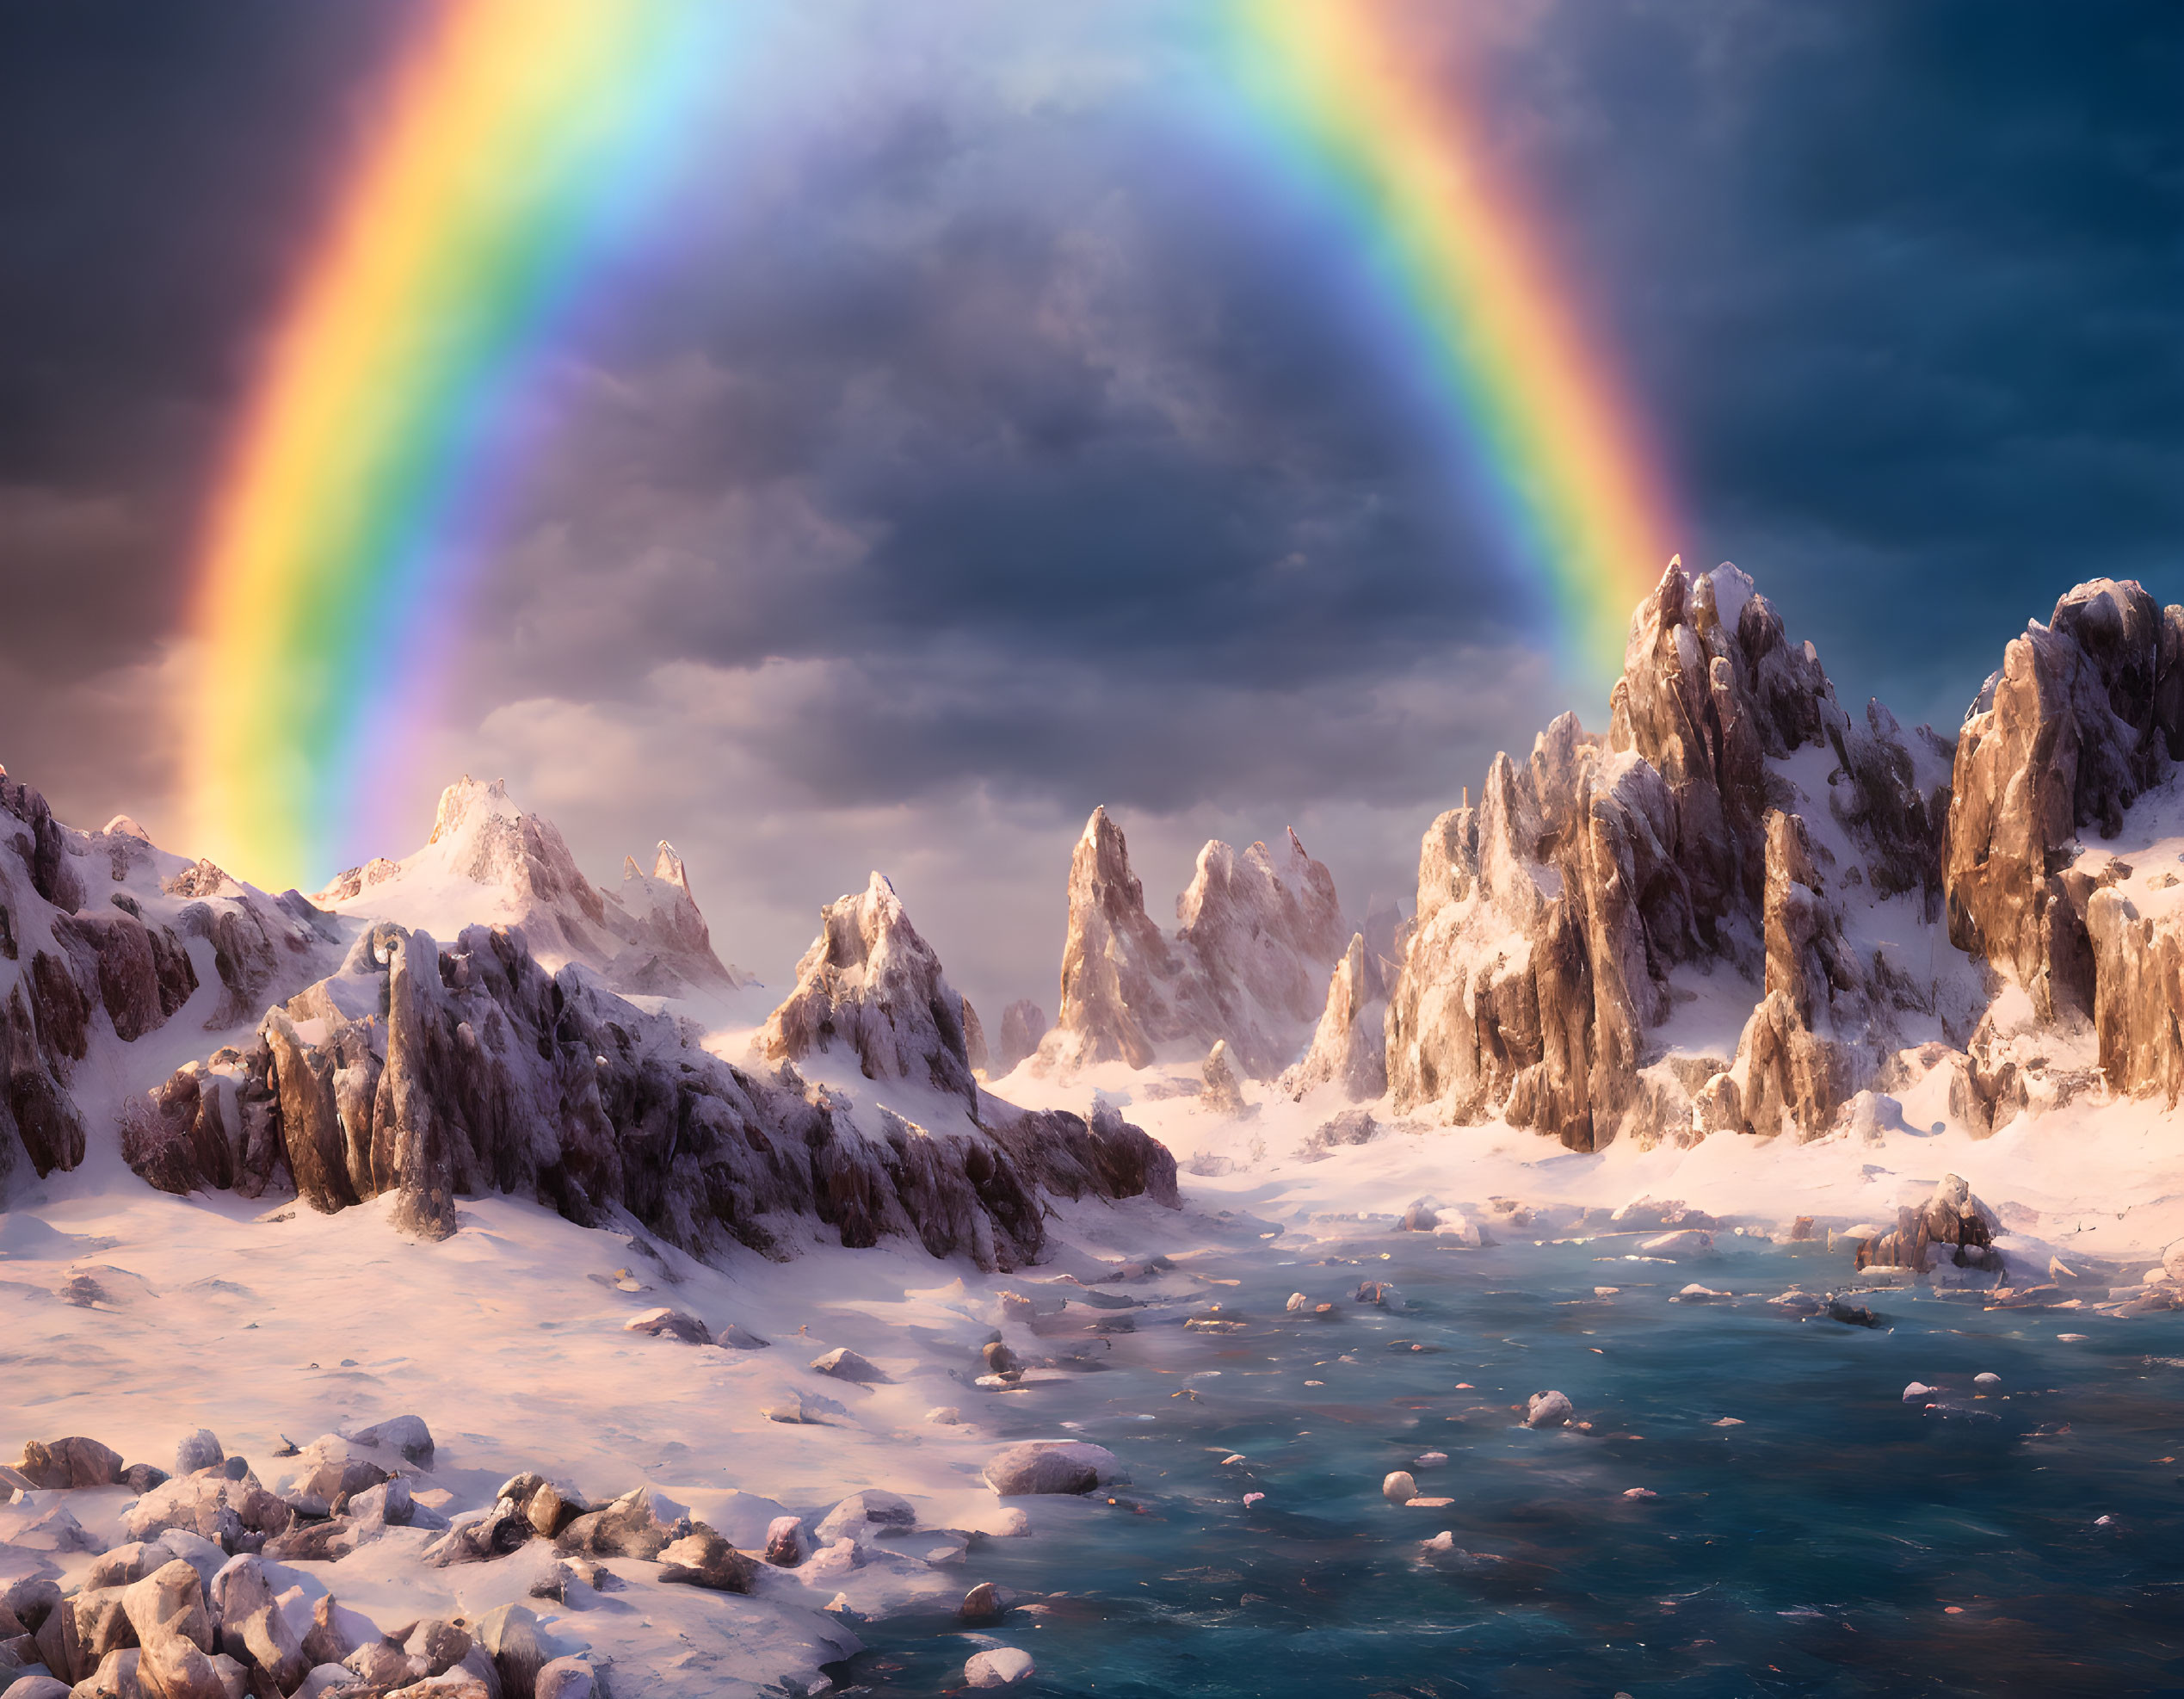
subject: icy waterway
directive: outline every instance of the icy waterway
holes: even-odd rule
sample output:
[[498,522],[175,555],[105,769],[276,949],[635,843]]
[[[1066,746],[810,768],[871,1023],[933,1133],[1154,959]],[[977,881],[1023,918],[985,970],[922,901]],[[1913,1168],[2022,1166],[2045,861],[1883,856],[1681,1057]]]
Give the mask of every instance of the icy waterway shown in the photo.
[[[1639,1234],[1466,1251],[1421,1234],[1382,1233],[1300,1251],[1246,1236],[1187,1267],[1204,1298],[1138,1309],[1101,1372],[989,1397],[980,1416],[1008,1437],[1085,1436],[1114,1449],[1133,1480],[1075,1507],[1067,1532],[980,1543],[963,1575],[1014,1590],[1026,1602],[981,1630],[930,1609],[860,1626],[869,1650],[830,1673],[848,1691],[910,1696],[960,1690],[968,1655],[997,1643],[1030,1651],[1039,1674],[1013,1692],[1110,1696],[1663,1695],[2179,1692],[2184,1678],[2184,1315],[2119,1320],[1902,1291],[1867,1294],[1879,1328],[1785,1318],[1762,1301],[1795,1285],[1822,1292],[1848,1281],[1844,1251],[1718,1236],[1720,1255],[1677,1264],[1635,1258]],[[1529,1393],[1563,1390],[1589,1430],[1532,1431],[1517,1424]],[[1447,1506],[1391,1505],[1380,1486],[1397,1468]],[[1409,1305],[1393,1314],[1352,1301],[1362,1280],[1393,1281]],[[1249,1325],[1232,1335],[1184,1330],[1215,1302]],[[1339,1307],[1336,1320],[1285,1313],[1292,1290]],[[1738,1294],[1729,1302],[1670,1302],[1692,1281]],[[1939,1388],[1933,1399],[1903,1401],[1911,1381]]]

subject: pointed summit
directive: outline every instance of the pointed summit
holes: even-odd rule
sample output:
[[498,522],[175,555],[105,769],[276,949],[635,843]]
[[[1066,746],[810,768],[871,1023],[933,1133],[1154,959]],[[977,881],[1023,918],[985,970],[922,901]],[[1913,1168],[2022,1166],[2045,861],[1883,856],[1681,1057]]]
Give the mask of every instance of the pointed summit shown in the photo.
[[592,968],[618,991],[669,996],[737,987],[750,978],[723,963],[713,951],[706,924],[691,895],[682,864],[669,844],[660,843],[651,876],[629,860],[618,893],[591,885],[553,822],[520,808],[502,778],[482,783],[467,775],[442,792],[427,845],[398,863],[381,857],[342,874],[316,900],[346,913],[387,918],[452,937],[470,924],[503,924],[521,928],[532,950],[549,966],[573,961]]
[[1158,1046],[1187,1043],[1194,1053],[1224,1041],[1246,1072],[1270,1078],[1300,1052],[1323,1007],[1325,977],[1347,940],[1330,873],[1311,857],[1293,831],[1280,863],[1262,843],[1239,852],[1224,842],[1210,840],[1200,851],[1191,883],[1176,902],[1179,928],[1171,939],[1148,916],[1123,834],[1102,808],[1096,808],[1078,842],[1071,864],[1060,1016],[1040,1051],[1049,1060],[1079,1066],[1120,1060],[1138,1069],[1153,1063]]
[[916,931],[888,879],[874,870],[864,892],[844,896],[821,909],[821,932],[798,964],[796,985],[768,1019],[758,1040],[768,1060],[797,1061],[845,1041],[867,1079],[911,1079],[966,1098],[975,1109],[978,1100],[964,1025],[964,1002],[947,985],[937,955]]

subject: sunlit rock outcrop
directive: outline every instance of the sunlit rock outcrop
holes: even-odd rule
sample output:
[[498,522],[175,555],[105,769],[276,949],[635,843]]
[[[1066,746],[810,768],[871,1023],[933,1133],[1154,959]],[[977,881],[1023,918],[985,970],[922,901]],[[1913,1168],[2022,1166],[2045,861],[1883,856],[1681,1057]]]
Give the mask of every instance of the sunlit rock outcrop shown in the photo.
[[[1498,1114],[1589,1150],[1628,1130],[1647,1137],[1694,1138],[1716,1125],[1776,1131],[1779,1104],[1804,1134],[1824,1130],[1843,1096],[1829,1044],[1879,1056],[1898,1041],[1898,1011],[1971,1020],[1960,969],[1922,979],[1882,948],[1860,978],[1872,995],[1819,999],[1803,954],[1823,936],[1816,862],[1868,911],[1887,903],[1898,919],[1923,924],[1939,911],[1946,745],[1923,730],[1908,738],[1877,702],[1859,725],[1842,709],[1811,646],[1791,645],[1773,608],[1733,566],[1694,578],[1674,563],[1635,615],[1605,735],[1588,733],[1567,714],[1540,734],[1526,764],[1497,756],[1478,799],[1437,819],[1422,844],[1417,910],[1387,1010],[1386,1068],[1396,1107],[1432,1107],[1457,1121]],[[1740,1035],[1703,1035],[1718,1050],[1695,1052],[1673,1031],[1678,1004],[1710,1000],[1754,1010]],[[1743,1107],[1749,1082],[1759,1120]]]
[[1303,1050],[1323,1006],[1327,971],[1342,955],[1347,936],[1331,875],[1290,832],[1282,853],[1257,843],[1241,852],[1218,840],[1206,843],[1176,908],[1180,925],[1171,937],[1150,918],[1122,831],[1102,809],[1095,809],[1073,853],[1058,1016],[1040,1053],[1049,1065],[1072,1066],[1120,1060],[1138,1069],[1150,1066],[1163,1047],[1199,1050],[1225,1041],[1238,1066],[1254,1078],[1272,1078]]

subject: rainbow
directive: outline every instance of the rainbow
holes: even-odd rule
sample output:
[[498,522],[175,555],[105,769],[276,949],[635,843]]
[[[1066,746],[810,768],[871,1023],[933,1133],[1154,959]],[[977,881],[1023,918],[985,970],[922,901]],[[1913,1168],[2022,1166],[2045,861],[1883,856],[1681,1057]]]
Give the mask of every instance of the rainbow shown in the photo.
[[1533,220],[1489,171],[1486,151],[1459,99],[1428,73],[1431,55],[1400,26],[1390,0],[1240,0],[1231,16],[1247,91],[1286,139],[1304,144],[1299,169],[1330,183],[1357,234],[1401,298],[1440,392],[1453,402],[1506,506],[1505,520],[1523,555],[1541,570],[1584,671],[1610,678],[1620,670],[1628,614],[1658,578],[1677,529],[1645,436],[1612,368],[1554,284]]
[[262,883],[314,882],[332,872],[379,763],[388,763],[459,615],[488,519],[524,441],[520,399],[578,290],[633,230],[639,207],[690,138],[696,94],[719,85],[733,8],[663,0],[450,0],[426,9],[384,93],[383,105],[274,337],[213,498],[200,553],[193,622],[201,669],[189,742],[193,842],[226,868]]

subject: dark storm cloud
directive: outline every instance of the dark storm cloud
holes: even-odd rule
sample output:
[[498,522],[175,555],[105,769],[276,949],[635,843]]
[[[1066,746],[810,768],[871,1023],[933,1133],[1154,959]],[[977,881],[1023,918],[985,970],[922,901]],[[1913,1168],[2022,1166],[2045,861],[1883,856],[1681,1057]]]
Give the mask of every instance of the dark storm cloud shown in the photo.
[[1952,718],[2013,633],[2079,578],[2138,575],[2166,600],[2184,598],[2184,18],[2174,5],[1864,4],[1824,8],[1560,7],[1551,27],[1499,60],[1502,98],[1551,115],[1526,131],[1525,162],[1575,218],[1609,285],[1600,292],[1680,470],[1700,551],[1751,568],[1848,682]]
[[[439,760],[507,763],[587,850],[627,848],[630,810],[737,868],[713,885],[767,911],[768,948],[807,926],[813,834],[872,835],[892,868],[935,870],[920,911],[1005,979],[1007,947],[972,942],[979,905],[1050,908],[1070,836],[1093,801],[1130,809],[1177,856],[1197,829],[1262,834],[1317,808],[1345,889],[1400,886],[1425,820],[1564,699],[1539,657],[1555,643],[1539,583],[1487,522],[1456,431],[1345,231],[1251,151],[1206,96],[1223,70],[1161,9],[802,9],[626,283],[583,316],[541,393],[558,422],[522,485],[505,546],[478,586]],[[1949,717],[2021,624],[2077,578],[2113,571],[2184,600],[2184,14],[2173,6],[1550,3],[1478,13],[1418,6],[1421,42],[1467,17],[1486,133],[1622,366],[1689,520],[1687,559],[1737,559],[1818,646],[1848,699],[1877,691],[1913,717]],[[0,570],[6,573],[0,753],[84,814],[156,811],[171,750],[145,727],[176,685],[171,653],[191,529],[257,349],[407,16],[384,6],[268,4],[5,8],[0,21]],[[863,850],[842,848],[824,877],[853,883]]]
[[360,91],[410,8],[341,4],[306,9],[249,2],[225,7],[11,4],[0,10],[0,554],[12,627],[31,639],[9,644],[8,665],[46,686],[143,660],[178,616],[187,557],[207,479],[269,312],[318,217],[324,188],[354,138]]

